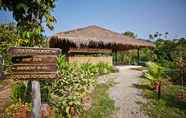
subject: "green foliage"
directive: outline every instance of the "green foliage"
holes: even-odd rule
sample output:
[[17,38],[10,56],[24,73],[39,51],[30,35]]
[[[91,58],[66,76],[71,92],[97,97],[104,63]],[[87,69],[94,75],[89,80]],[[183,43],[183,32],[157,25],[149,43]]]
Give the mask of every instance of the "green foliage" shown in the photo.
[[[10,105],[10,107],[15,105],[19,103],[23,103],[21,104],[27,103],[31,104],[31,98],[32,100],[31,93],[31,80],[29,84],[29,81],[26,87],[26,83],[22,82],[24,81],[19,81],[17,82],[16,83],[12,85],[11,98],[12,105]],[[49,103],[51,99],[51,88],[50,90],[51,84],[51,79],[50,81],[46,80],[42,80],[41,82],[40,80],[41,90],[41,100],[43,104],[43,102],[45,103]]]
[[134,32],[128,31],[126,32],[124,32],[123,35],[126,36],[134,38],[138,37],[137,36]]
[[[171,77],[173,81],[178,82],[176,81],[181,79],[179,78],[183,78],[180,75],[185,72],[179,71],[178,71],[180,66],[184,65],[184,63],[178,63],[180,59],[181,60],[186,60],[186,39],[184,38],[179,38],[181,39],[168,40],[164,40],[160,39],[156,40],[156,47],[154,51],[154,52],[156,56],[156,60],[154,60],[162,66],[167,68],[167,75]],[[182,75],[185,76],[185,75],[186,74]],[[183,68],[182,70],[184,70]],[[180,81],[179,83],[181,83]]]
[[[140,49],[140,54],[139,58],[140,60],[139,64],[143,66],[145,62],[152,61],[156,62],[159,65],[165,68],[166,68],[165,72],[172,80],[178,83],[181,83],[180,81],[181,75],[184,76],[181,78],[184,78],[186,74],[185,71],[178,71],[180,66],[185,64],[183,63],[178,64],[178,62],[181,58],[184,62],[186,59],[186,39],[184,38],[177,39],[171,40],[166,40],[160,39],[163,34],[163,33],[156,32],[155,34],[152,34],[153,38],[156,39],[154,43],[156,44],[156,48],[152,50],[153,49]],[[116,64],[134,64],[134,65],[138,64],[138,61],[137,50],[127,50],[129,51],[118,52],[116,56],[116,54],[113,55],[114,60],[112,61]],[[165,38],[167,34],[168,36],[168,33],[165,33]],[[184,82],[182,82],[183,83],[185,84],[185,79]],[[117,59],[116,61],[116,57],[117,55]],[[182,70],[184,70],[183,68]]]
[[151,84],[152,88],[154,86],[156,82],[160,81],[164,73],[164,71],[162,67],[157,64],[152,62],[148,62],[147,65],[147,70],[149,71],[145,72],[145,76],[144,74],[145,78],[147,78]]
[[[74,115],[75,114],[79,114],[82,110],[82,98],[88,94],[93,86],[95,86],[96,80],[96,76],[101,75],[99,74],[104,74],[115,71],[112,67],[111,65],[99,63],[100,64],[71,64],[65,61],[65,60],[64,56],[60,56],[58,60],[58,66],[60,77],[58,80],[50,81],[40,81],[41,85],[41,90],[42,102],[47,102],[53,106],[56,113],[56,117],[70,117]],[[19,82],[14,85],[12,89],[12,95],[11,95],[13,103],[15,104],[19,102],[31,102],[27,100],[31,95],[26,96],[26,92],[30,93],[32,91],[30,90],[25,90],[28,89],[23,82]]]
[[0,9],[8,10],[13,12],[13,15],[15,19],[17,22],[17,26],[24,29],[30,29],[32,30],[34,26],[36,32],[39,33],[43,30],[43,27],[41,27],[42,23],[45,21],[47,27],[51,29],[53,28],[53,23],[55,20],[55,18],[51,15],[51,11],[55,6],[55,0],[44,0],[46,1],[40,0],[21,0],[17,1],[13,0],[2,0],[0,4]]
[[[113,60],[114,64],[128,64],[137,65],[138,63],[138,53],[136,49],[132,49],[134,50],[119,51],[118,50],[117,55],[113,53]],[[145,48],[143,49],[138,50],[140,51],[139,60],[139,64],[144,65],[145,62],[150,61],[154,61],[155,57],[155,55],[154,55],[152,50],[150,49]]]
[[182,118],[186,117],[183,111],[178,108],[174,108],[173,106],[173,108],[168,106],[167,105],[166,101],[162,100],[161,99],[158,103],[156,100],[150,100],[152,101],[148,102],[148,104],[144,105],[144,108],[147,113],[148,110],[148,115],[152,118]]
[[10,62],[9,61],[7,53],[7,49],[10,47],[14,47],[16,44],[16,39],[18,39],[18,37],[16,33],[17,32],[15,24],[11,23],[9,24],[1,24],[0,27],[0,54],[4,56],[2,57],[5,58],[5,62],[6,64]]
[[41,80],[40,82],[41,96],[41,101],[45,103],[49,103],[51,98],[51,89],[52,81],[50,80]]
[[113,66],[105,63],[97,63],[99,64],[95,64],[94,67],[96,70],[97,68],[97,72],[99,75],[106,74],[108,73],[118,71],[116,70],[112,67]]
[[113,55],[113,60],[114,64],[137,64],[137,50],[127,50],[129,51],[125,51],[117,52],[117,55],[115,52]]
[[[181,87],[182,86],[177,85],[173,85],[166,80],[162,81],[161,97],[160,100],[157,101],[156,97],[154,97],[158,95],[156,93],[150,89],[146,88],[143,89],[143,92],[147,100],[145,103],[143,103],[141,107],[150,118],[185,118],[186,116],[186,104],[185,102],[181,102],[177,101],[176,96],[177,92],[179,92]],[[143,86],[144,86],[148,83],[146,82],[145,81]],[[185,91],[186,89],[186,88],[184,89]]]
[[6,108],[4,114],[3,113],[3,118],[11,118],[15,117],[15,113],[19,112],[19,113],[23,111],[19,111],[21,110],[19,109],[24,110],[31,112],[31,107],[32,109],[31,103],[23,103],[20,101],[11,105]]
[[151,40],[155,40],[162,39],[162,37],[163,35],[166,40],[169,33],[167,32],[163,33],[157,32],[151,34],[149,36],[150,41]]
[[70,63],[66,62],[64,56],[61,56],[59,57],[58,66],[60,73],[61,78],[52,82],[51,91],[51,104],[53,104],[55,106],[56,110],[56,115],[62,117],[70,117],[75,114],[79,114],[82,110],[82,106],[81,101],[83,97],[90,93],[90,89],[94,86],[95,86],[96,80],[96,75],[104,74],[108,73],[112,71],[111,66],[110,66],[106,64],[84,64]]
[[55,21],[54,15],[53,17],[51,14],[51,12],[55,6],[55,0],[21,0],[17,1],[13,0],[2,0],[0,3],[0,9],[11,11],[13,14],[14,19],[16,20],[18,31],[20,38],[17,43],[20,45],[25,46],[35,46],[35,45],[39,46],[42,41],[43,37],[41,33],[44,31],[44,26],[41,25],[45,24],[49,29],[53,29],[53,24]]
[[25,100],[24,96],[25,97],[24,95],[26,87],[24,83],[22,82],[21,82],[14,84],[12,87],[12,92],[11,99],[13,103],[16,103],[20,101],[24,101]]
[[[157,56],[157,57],[156,61],[161,64],[165,67],[168,67],[175,68],[175,61],[180,58],[186,59],[186,39],[182,38],[181,39],[169,40],[164,40],[160,39],[156,41],[156,50],[155,48],[154,52]],[[166,63],[166,62],[171,63],[169,64]],[[171,64],[172,62],[174,64]]]

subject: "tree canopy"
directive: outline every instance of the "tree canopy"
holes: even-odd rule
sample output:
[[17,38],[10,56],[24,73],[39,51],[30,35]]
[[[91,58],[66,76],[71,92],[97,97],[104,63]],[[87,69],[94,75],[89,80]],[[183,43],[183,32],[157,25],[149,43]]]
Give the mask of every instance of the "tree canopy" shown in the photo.
[[1,24],[0,27],[0,55],[1,53],[4,57],[7,53],[5,52],[7,52],[7,48],[11,46],[15,46],[16,44],[16,39],[18,39],[18,37],[16,33],[17,32],[16,29],[15,24],[11,23],[9,24]]
[[3,10],[12,12],[13,16],[16,21],[17,26],[18,30],[17,30],[19,35],[24,39],[29,39],[28,42],[27,46],[32,46],[35,44],[36,46],[39,42],[38,40],[42,38],[42,34],[41,34],[44,30],[44,25],[46,25],[51,31],[54,27],[53,26],[54,21],[55,23],[55,18],[51,13],[53,9],[55,6],[55,0],[1,0],[0,5],[0,9]]
[[126,32],[124,32],[123,35],[134,38],[138,37],[137,36],[134,32],[128,31]]

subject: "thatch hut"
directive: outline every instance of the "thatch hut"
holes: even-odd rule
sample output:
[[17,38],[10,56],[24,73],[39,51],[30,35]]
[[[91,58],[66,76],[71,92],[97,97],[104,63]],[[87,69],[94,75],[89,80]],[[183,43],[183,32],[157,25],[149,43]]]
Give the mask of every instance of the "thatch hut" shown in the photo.
[[96,26],[90,26],[82,28],[81,28],[69,31],[56,33],[55,35],[49,38],[49,43],[50,47],[61,48],[64,54],[66,54],[67,59],[69,62],[90,63],[94,63],[103,62],[112,64],[112,53],[117,51],[133,49],[146,48],[154,48],[154,44],[153,43],[142,40],[136,39],[129,37],[123,35],[119,33],[111,31],[107,29]]

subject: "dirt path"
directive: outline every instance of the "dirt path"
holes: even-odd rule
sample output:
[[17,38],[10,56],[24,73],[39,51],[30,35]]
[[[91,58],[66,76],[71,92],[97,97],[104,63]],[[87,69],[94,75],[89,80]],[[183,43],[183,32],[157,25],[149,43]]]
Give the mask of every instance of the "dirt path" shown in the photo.
[[140,107],[137,103],[137,102],[142,101],[144,102],[144,100],[142,96],[141,95],[141,91],[133,86],[139,82],[139,78],[142,74],[142,72],[135,70],[130,69],[134,67],[135,66],[121,66],[116,68],[120,69],[119,70],[119,72],[115,80],[113,81],[117,83],[109,90],[109,94],[113,99],[115,102],[116,107],[118,108],[117,112],[112,115],[113,118],[147,118],[147,116],[144,116]]
[[11,86],[12,81],[7,80],[6,79],[4,83],[0,85],[0,118],[2,117],[2,113],[3,113],[5,107],[9,104],[10,100]]

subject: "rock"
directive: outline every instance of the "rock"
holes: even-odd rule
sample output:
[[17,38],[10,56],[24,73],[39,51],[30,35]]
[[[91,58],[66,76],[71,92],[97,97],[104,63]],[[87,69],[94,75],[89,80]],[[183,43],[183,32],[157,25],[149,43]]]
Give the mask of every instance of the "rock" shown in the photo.
[[89,96],[85,96],[82,100],[82,102],[83,110],[87,111],[91,108],[92,104],[92,98]]

